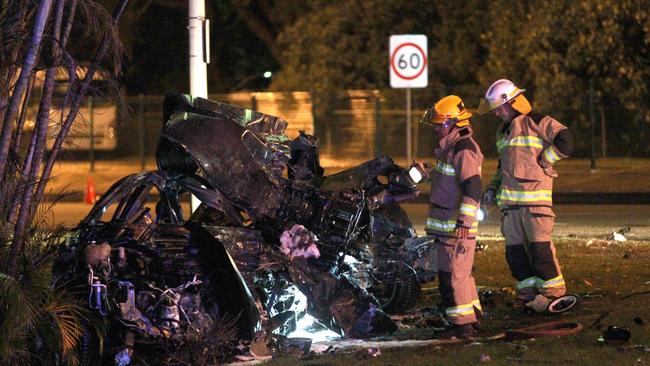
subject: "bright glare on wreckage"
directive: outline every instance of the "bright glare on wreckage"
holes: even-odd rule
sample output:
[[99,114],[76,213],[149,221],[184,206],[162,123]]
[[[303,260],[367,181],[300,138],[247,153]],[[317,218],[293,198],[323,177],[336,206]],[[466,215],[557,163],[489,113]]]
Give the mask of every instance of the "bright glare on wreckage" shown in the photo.
[[340,339],[341,335],[329,329],[320,323],[313,317],[306,312],[307,306],[307,297],[300,291],[294,287],[294,301],[292,309],[297,314],[302,314],[302,317],[297,320],[296,325],[296,330],[288,334],[287,337],[294,338],[310,338],[314,342],[328,341]]

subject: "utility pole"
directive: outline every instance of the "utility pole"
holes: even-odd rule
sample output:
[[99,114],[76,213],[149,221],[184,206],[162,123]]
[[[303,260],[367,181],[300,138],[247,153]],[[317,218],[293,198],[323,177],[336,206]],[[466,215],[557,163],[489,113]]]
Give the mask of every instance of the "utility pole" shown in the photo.
[[[205,16],[205,0],[188,0],[188,22],[189,44],[189,64],[190,94],[195,97],[208,98],[207,81],[207,66],[210,57],[209,38],[209,21]],[[192,212],[198,208],[200,202],[196,197],[192,196],[190,207]]]
[[188,4],[189,56],[190,95],[198,97],[208,98],[207,81],[207,65],[209,62],[209,20],[205,18],[205,0],[188,0]]

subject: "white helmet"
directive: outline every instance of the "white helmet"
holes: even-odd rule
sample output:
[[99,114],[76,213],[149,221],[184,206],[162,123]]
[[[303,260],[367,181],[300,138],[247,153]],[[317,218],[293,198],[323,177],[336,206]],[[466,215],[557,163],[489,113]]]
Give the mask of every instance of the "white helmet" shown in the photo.
[[515,85],[512,81],[505,79],[501,79],[494,82],[488,89],[485,94],[485,97],[481,99],[479,106],[479,113],[484,113],[492,111],[502,105],[509,102],[525,92],[525,89],[521,89]]

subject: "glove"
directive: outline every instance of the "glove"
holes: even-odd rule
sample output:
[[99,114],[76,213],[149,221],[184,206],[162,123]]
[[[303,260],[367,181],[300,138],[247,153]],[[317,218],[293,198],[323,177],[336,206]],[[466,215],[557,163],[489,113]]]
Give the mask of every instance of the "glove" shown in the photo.
[[554,178],[558,177],[558,173],[554,170],[553,166],[544,159],[543,155],[540,154],[537,159],[537,161],[539,165],[547,176]]
[[495,189],[491,188],[488,188],[483,194],[481,198],[481,204],[484,205],[489,205],[493,204],[496,200],[496,193]]

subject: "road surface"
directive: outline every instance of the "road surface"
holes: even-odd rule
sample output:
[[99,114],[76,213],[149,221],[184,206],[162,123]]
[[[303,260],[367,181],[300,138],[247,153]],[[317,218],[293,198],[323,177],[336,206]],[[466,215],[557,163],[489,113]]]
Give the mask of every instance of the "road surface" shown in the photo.
[[[556,225],[554,235],[559,236],[592,237],[603,237],[626,226],[631,228],[628,239],[650,240],[650,205],[558,205],[554,207],[557,216]],[[60,202],[54,208],[52,222],[72,226],[79,222],[91,208],[90,204],[80,203]],[[424,223],[426,219],[427,205],[423,203],[403,204],[413,222],[419,235],[424,233]],[[490,237],[498,235],[500,231],[499,227],[500,223],[499,212],[495,209],[491,209],[486,220],[480,223],[479,230],[481,236]]]
[[[557,216],[554,235],[561,237],[569,236],[580,237],[602,237],[626,227],[630,227],[629,239],[650,240],[650,205],[557,205],[553,208]],[[488,217],[479,224],[479,235],[484,236],[494,236],[500,234],[500,214],[496,208],[491,208],[488,213]],[[426,219],[427,204],[405,204],[404,207],[413,221],[419,235],[424,232],[424,223]]]

